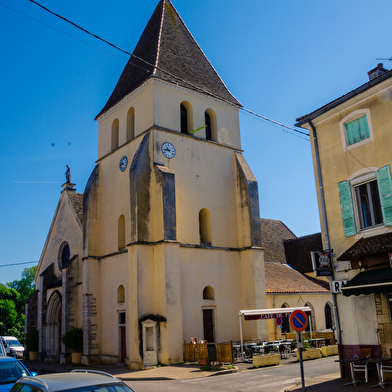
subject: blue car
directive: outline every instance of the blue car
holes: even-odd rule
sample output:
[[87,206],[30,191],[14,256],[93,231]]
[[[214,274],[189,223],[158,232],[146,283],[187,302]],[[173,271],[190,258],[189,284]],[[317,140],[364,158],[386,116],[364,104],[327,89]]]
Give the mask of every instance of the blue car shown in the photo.
[[0,356],[0,392],[8,392],[12,388],[16,381],[25,376],[29,376],[33,377],[37,375],[35,372],[31,372],[18,360],[14,358],[5,356]]

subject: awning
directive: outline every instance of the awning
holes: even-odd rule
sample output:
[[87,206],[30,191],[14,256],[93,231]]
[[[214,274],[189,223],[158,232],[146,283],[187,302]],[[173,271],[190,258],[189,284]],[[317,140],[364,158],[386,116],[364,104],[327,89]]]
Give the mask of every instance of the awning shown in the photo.
[[341,261],[352,260],[368,256],[376,255],[392,251],[392,233],[388,233],[379,235],[366,238],[361,238],[340,256],[337,259],[337,261]]
[[378,269],[361,272],[352,279],[342,288],[342,292],[344,296],[359,295],[364,294],[368,295],[373,293],[378,294],[384,292],[392,292],[392,268],[381,268],[383,269]]
[[311,307],[297,307],[295,308],[281,308],[267,309],[245,310],[239,310],[239,317],[243,316],[245,320],[261,320],[281,318],[289,318],[295,310],[301,310],[305,312],[309,317],[311,314]]

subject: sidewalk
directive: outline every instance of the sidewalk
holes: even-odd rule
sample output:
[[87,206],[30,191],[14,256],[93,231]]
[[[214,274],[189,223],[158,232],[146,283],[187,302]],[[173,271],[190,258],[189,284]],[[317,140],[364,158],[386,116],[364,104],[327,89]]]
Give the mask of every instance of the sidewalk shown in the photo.
[[[305,377],[305,391],[308,392],[354,392],[352,391],[360,392],[369,391],[369,388],[376,385],[378,381],[375,379],[370,379],[368,383],[362,382],[358,382],[357,386],[351,385],[344,385],[351,382],[351,379],[344,379],[340,378],[340,373],[334,373],[330,374],[307,379]],[[284,388],[281,392],[302,392],[302,386],[301,381],[297,385],[289,387]],[[387,389],[390,384],[387,384],[386,387]]]
[[90,369],[106,372],[126,381],[159,380],[170,380],[207,377],[216,375],[233,373],[239,371],[237,366],[233,369],[228,369],[217,371],[202,371],[203,366],[187,364],[182,364],[171,366],[163,366],[145,370],[131,370],[124,366],[108,365],[93,365],[85,366],[33,361],[23,361],[23,362],[29,370],[40,373],[68,372],[75,368]]

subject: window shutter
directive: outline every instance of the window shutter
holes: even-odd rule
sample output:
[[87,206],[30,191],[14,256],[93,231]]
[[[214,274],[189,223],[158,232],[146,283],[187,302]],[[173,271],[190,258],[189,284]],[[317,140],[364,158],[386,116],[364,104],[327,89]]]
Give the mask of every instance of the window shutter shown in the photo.
[[345,236],[348,237],[356,234],[355,216],[353,206],[351,190],[350,181],[344,181],[339,183],[338,182],[340,200],[342,216]]
[[392,226],[392,185],[390,169],[389,165],[380,168],[377,172],[377,181],[379,192],[384,223],[385,226]]
[[347,144],[350,145],[357,143],[361,141],[370,137],[370,134],[367,120],[367,116],[366,115],[357,119],[346,124],[346,128]]

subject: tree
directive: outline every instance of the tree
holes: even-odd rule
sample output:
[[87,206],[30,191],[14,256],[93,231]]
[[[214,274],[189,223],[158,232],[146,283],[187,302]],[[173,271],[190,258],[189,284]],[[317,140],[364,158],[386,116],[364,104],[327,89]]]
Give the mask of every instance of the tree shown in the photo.
[[34,277],[37,267],[38,266],[24,269],[21,275],[21,280],[15,280],[12,282],[4,284],[6,285],[0,283],[0,335],[7,335],[14,336],[19,340],[23,340],[24,336],[25,304],[27,300],[34,291]]

